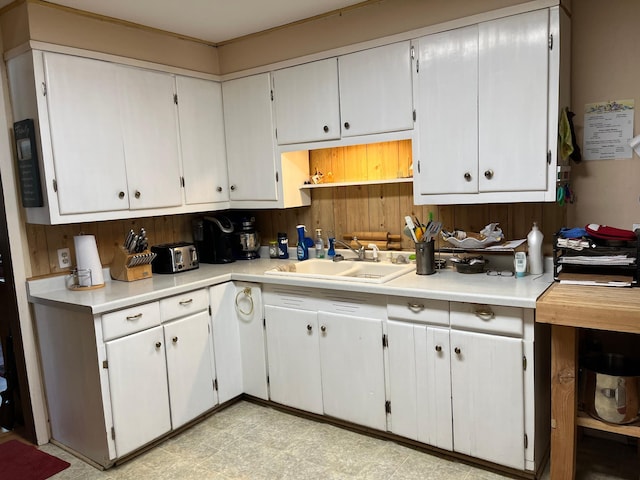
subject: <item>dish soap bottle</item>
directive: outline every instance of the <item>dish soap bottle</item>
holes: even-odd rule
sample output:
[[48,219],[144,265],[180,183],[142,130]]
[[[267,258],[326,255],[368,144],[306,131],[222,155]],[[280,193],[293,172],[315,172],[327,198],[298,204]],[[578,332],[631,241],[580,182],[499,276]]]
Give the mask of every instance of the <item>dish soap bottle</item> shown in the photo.
[[529,273],[533,275],[542,274],[544,269],[543,268],[542,246],[543,236],[536,223],[534,222],[531,230],[527,236],[528,252],[529,260],[528,258]]
[[335,238],[334,233],[330,231],[328,234],[328,247],[327,256],[333,258],[335,255]]
[[322,236],[322,229],[318,228],[317,227],[316,231],[315,250],[316,258],[324,258],[325,254],[324,247],[324,242]]
[[305,233],[306,229],[305,225],[297,225],[296,229],[298,234],[297,251],[297,259],[300,261],[305,260],[309,258],[308,246],[306,245],[305,238]]

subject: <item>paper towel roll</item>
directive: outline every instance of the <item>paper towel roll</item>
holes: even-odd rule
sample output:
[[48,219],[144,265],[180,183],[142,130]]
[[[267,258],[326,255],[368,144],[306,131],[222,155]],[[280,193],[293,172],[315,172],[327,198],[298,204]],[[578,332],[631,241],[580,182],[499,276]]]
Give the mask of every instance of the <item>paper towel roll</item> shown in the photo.
[[99,256],[95,236],[91,235],[81,235],[79,236],[74,236],[74,240],[76,259],[76,265],[78,270],[91,270],[91,275],[90,279],[80,278],[80,286],[88,286],[103,285],[104,281],[101,262]]

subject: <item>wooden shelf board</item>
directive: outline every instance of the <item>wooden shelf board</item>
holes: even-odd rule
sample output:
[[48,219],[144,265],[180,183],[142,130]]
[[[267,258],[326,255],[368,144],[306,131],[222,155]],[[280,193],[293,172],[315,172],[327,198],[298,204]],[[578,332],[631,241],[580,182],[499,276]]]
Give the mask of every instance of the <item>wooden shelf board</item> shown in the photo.
[[368,180],[345,182],[322,183],[320,184],[305,184],[299,187],[301,189],[328,188],[329,187],[355,186],[364,185],[389,184],[402,183],[408,183],[413,182],[413,177],[407,177],[405,178],[384,179],[374,180]]
[[640,424],[626,425],[620,425],[610,424],[594,418],[583,412],[578,412],[577,423],[578,426],[590,428],[597,430],[629,436],[637,438],[640,438]]

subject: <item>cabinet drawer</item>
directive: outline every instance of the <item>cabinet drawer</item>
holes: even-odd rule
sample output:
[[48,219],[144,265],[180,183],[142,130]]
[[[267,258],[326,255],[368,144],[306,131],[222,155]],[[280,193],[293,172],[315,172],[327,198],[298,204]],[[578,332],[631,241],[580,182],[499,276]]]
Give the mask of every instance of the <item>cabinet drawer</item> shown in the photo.
[[457,329],[500,334],[517,337],[523,337],[523,308],[498,306],[481,304],[461,303],[452,302],[450,305],[450,315],[451,327]]
[[440,300],[430,300],[415,298],[392,298],[387,305],[387,314],[388,318],[428,324],[449,326],[449,302]]
[[106,341],[134,333],[155,326],[160,325],[160,310],[158,301],[102,315],[102,320],[103,340]]
[[206,289],[201,289],[166,298],[160,300],[160,309],[162,322],[164,322],[208,309],[209,305],[209,297]]

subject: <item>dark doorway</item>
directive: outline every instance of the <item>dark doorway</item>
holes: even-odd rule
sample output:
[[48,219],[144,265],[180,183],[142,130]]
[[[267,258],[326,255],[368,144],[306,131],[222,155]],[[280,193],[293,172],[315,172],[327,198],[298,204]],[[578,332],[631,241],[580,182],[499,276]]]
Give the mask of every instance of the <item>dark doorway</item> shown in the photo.
[[36,443],[35,429],[27,378],[23,346],[12,265],[3,189],[0,180],[0,344],[1,368],[3,377],[0,408],[0,424],[4,429],[11,430],[33,443]]

